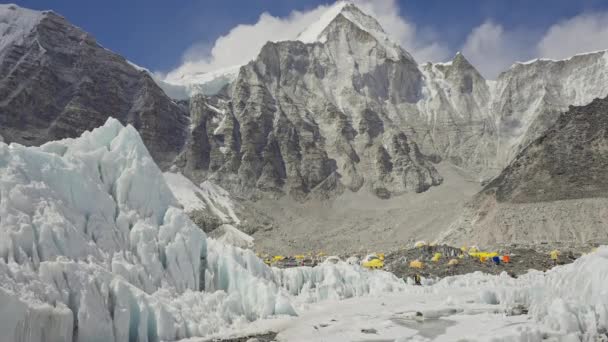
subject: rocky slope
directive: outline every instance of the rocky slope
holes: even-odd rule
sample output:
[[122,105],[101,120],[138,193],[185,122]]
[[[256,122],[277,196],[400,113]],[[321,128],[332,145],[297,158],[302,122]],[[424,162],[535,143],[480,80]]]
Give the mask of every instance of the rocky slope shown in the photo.
[[432,187],[423,193],[409,193],[387,199],[382,199],[368,192],[360,191],[355,193],[348,191],[331,201],[309,200],[302,204],[290,198],[282,198],[278,200],[264,199],[254,202],[252,206],[274,220],[273,230],[259,229],[253,233],[256,251],[277,255],[292,255],[322,252],[332,255],[357,254],[366,255],[372,252],[389,251],[411,246],[418,240],[433,241],[461,214],[465,203],[481,189],[474,177],[467,172],[448,163],[443,162],[436,165],[437,170],[445,177],[445,181],[439,186]]
[[608,239],[608,179],[606,172],[608,165],[608,99],[596,99],[586,106],[572,107],[560,116],[555,125],[521,151],[511,164],[479,193],[469,205],[463,216],[451,228],[443,239],[451,242],[472,241],[488,244],[510,241],[583,241]]
[[123,58],[99,45],[92,36],[67,22],[64,18],[50,11],[40,12],[24,9],[14,5],[0,5],[0,14],[2,18],[0,52],[0,133],[6,142],[16,142],[27,145],[37,145],[55,139],[78,136],[84,131],[102,125],[110,115],[125,123],[131,123],[138,129],[155,160],[162,165],[168,165],[181,149],[186,139],[187,113],[164,94],[147,72],[136,69]]
[[559,114],[567,110],[569,105],[581,106],[589,103],[595,98],[605,98],[608,94],[608,51],[600,51],[575,56],[560,61],[543,59],[513,65],[509,70],[501,74],[495,84],[490,108],[490,112],[495,118],[498,129],[498,148],[497,163],[501,170],[526,146],[540,136],[557,121]]

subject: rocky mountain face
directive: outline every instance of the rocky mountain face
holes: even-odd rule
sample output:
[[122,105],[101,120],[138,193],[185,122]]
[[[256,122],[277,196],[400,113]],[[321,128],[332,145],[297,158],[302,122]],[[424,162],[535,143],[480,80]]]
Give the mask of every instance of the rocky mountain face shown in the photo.
[[425,81],[422,90],[424,95],[416,104],[420,119],[414,126],[415,140],[420,143],[424,152],[445,159],[453,164],[478,173],[481,177],[493,174],[496,168],[495,157],[497,146],[496,135],[497,131],[496,122],[488,110],[488,105],[492,99],[490,86],[477,70],[471,65],[460,52],[455,57],[451,62],[434,64],[430,63],[420,66]]
[[[424,91],[430,94],[429,99],[418,102],[419,111],[436,120],[448,118],[449,122],[434,129],[447,134],[450,138],[437,145],[431,135],[422,139],[414,138],[428,153],[436,153],[456,164],[478,173],[481,179],[494,177],[507,166],[520,151],[554,125],[559,115],[571,105],[586,105],[596,98],[602,98],[608,95],[608,52],[601,51],[575,56],[565,60],[551,60],[543,59],[514,64],[510,69],[500,74],[496,81],[486,81],[460,53],[449,63],[427,64],[420,66],[426,80]],[[446,138],[446,134],[435,134],[440,140]]]
[[567,112],[559,116],[557,122],[539,138],[525,148],[507,168],[484,189],[483,194],[494,192],[499,202],[508,201],[518,203],[523,203],[595,197],[608,197],[608,177],[603,176],[608,167],[608,107],[608,99],[596,99],[587,105],[579,107],[571,106]]
[[[230,87],[231,95],[222,99],[228,102],[229,121],[238,122],[256,117],[254,125],[261,124],[256,120],[265,114],[267,126],[260,135],[248,135],[245,139],[261,139],[272,131],[271,141],[279,139],[274,127],[288,122],[300,127],[304,122],[318,128],[320,139],[333,143],[323,146],[315,142],[315,152],[324,151],[336,164],[335,168],[323,166],[325,156],[315,157],[319,164],[313,167],[319,175],[309,182],[296,180],[303,171],[275,151],[270,153],[268,141],[254,141],[254,152],[239,151],[249,160],[244,164],[250,174],[237,171],[242,167],[233,163],[240,158],[233,151],[229,154],[231,174],[198,166],[188,162],[188,169],[204,177],[212,177],[220,182],[236,184],[241,189],[283,189],[283,183],[306,193],[333,172],[329,183],[355,190],[365,185],[379,194],[398,193],[412,189],[422,190],[437,182],[415,176],[408,187],[400,184],[402,176],[385,170],[394,153],[387,148],[392,129],[403,133],[422,155],[433,161],[445,160],[478,174],[479,180],[492,179],[526,146],[554,124],[558,116],[572,104],[581,105],[588,103],[594,98],[608,96],[608,69],[606,52],[591,53],[560,61],[538,60],[517,64],[500,75],[496,81],[486,81],[460,52],[451,62],[419,65],[396,44],[392,43],[375,20],[361,12],[353,5],[341,3],[332,8],[322,19],[297,37],[297,41],[269,43],[254,61],[243,67]],[[270,120],[274,117],[267,112],[284,112],[286,120]],[[251,115],[253,100],[258,106],[258,114]],[[260,86],[264,88],[263,94],[251,90]]]
[[562,241],[566,240],[583,241],[608,238],[608,178],[605,173],[608,168],[608,99],[596,99],[586,106],[572,107],[560,116],[552,127],[523,149],[509,166],[480,192],[469,205],[461,219],[455,223],[445,237],[446,241],[478,241],[484,244],[511,241]]
[[504,168],[515,156],[520,151],[554,125],[561,113],[567,110],[569,105],[581,106],[589,103],[595,98],[605,98],[608,94],[608,52],[604,51],[578,55],[568,59],[557,61],[544,59],[523,63],[518,63],[500,75],[494,86],[492,99],[489,110],[495,118],[498,131],[498,148],[497,163],[500,169]]
[[429,162],[447,161],[477,174],[479,180],[490,179],[498,174],[518,152],[554,124],[557,117],[571,104],[582,105],[597,97],[608,96],[606,53],[600,52],[577,56],[563,61],[539,60],[516,64],[494,81],[486,81],[460,52],[451,62],[418,65],[409,54],[390,41],[378,23],[352,5],[342,3],[331,9],[332,20],[314,24],[294,41],[268,43],[254,61],[242,67],[236,79],[221,96],[195,96],[190,103],[193,117],[203,108],[211,114],[201,116],[212,120],[193,130],[192,140],[179,162],[189,175],[201,180],[209,178],[241,193],[250,193],[260,190],[306,197],[311,193],[321,193],[321,197],[347,189],[355,191],[365,187],[383,198],[409,191],[420,192],[440,183],[442,178]]
[[111,116],[136,127],[156,161],[161,165],[169,165],[185,144],[188,121],[187,112],[168,98],[152,79],[148,73],[137,69],[120,56],[100,46],[91,35],[72,25],[60,16],[52,12],[39,12],[20,8],[14,5],[1,5],[0,12],[3,20],[0,48],[0,134],[6,142],[16,142],[27,145],[38,145],[51,140],[78,136],[84,131],[99,127]]
[[[356,192],[365,185],[380,197],[388,197],[395,193],[423,191],[443,181],[431,163],[432,158],[423,154],[410,136],[411,128],[402,124],[403,119],[396,114],[396,106],[413,107],[421,95],[422,75],[412,57],[397,46],[379,42],[374,35],[349,19],[364,15],[353,5],[345,7],[322,32],[324,42],[305,43],[298,41],[269,43],[264,46],[256,60],[242,67],[227,99],[216,98],[217,106],[201,96],[192,99],[193,139],[201,141],[189,145],[180,164],[190,175],[206,177],[238,192],[247,192],[253,189],[292,194],[296,198],[318,195],[323,197],[346,188]],[[365,16],[366,20],[377,24],[373,18]]]
[[[207,100],[226,104],[220,109],[212,104],[206,110],[208,120],[193,132],[193,139],[197,139],[195,131],[205,132],[202,144],[190,144],[179,164],[193,177],[210,178],[227,187],[246,192],[250,189],[284,191],[299,197],[345,189],[356,191],[364,186],[382,198],[405,192],[420,192],[442,182],[432,163],[446,159],[455,164],[480,171],[489,169],[494,164],[496,122],[486,113],[491,96],[488,84],[472,65],[459,53],[451,63],[418,65],[410,55],[388,39],[378,23],[352,5],[341,5],[332,21],[315,26],[301,34],[301,41],[269,43],[263,48],[256,60],[241,68],[239,75],[230,88],[230,96],[217,100],[201,96],[193,98],[191,105],[193,118]],[[201,151],[208,151],[209,157],[201,155]]]

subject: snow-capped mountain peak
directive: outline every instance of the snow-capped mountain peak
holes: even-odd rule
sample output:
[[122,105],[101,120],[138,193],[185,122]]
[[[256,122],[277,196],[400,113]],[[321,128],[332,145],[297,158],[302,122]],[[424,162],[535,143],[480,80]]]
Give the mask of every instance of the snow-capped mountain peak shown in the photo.
[[[376,19],[362,12],[357,6],[352,3],[344,1],[341,1],[330,7],[319,19],[298,35],[297,40],[307,43],[322,42],[326,39],[325,32],[330,25],[335,21],[337,17],[342,16],[350,21],[361,29],[370,33],[381,33],[386,36],[386,34]],[[382,37],[383,39],[389,37]]]
[[349,3],[344,1],[340,1],[335,4],[328,9],[319,19],[298,35],[297,40],[307,43],[313,43],[319,40],[323,32],[329,25],[342,11]]
[[[295,40],[308,44],[319,43],[327,43],[331,32],[340,32],[341,30],[366,32],[385,51],[388,58],[396,61],[403,58],[409,60],[414,61],[413,57],[401,48],[399,44],[392,40],[379,23],[373,16],[365,13],[354,4],[347,1],[338,1],[327,9],[319,18],[296,36],[286,37],[286,41]],[[198,72],[188,69],[171,72],[163,79],[156,79],[159,86],[174,98],[188,98],[198,94],[212,95],[216,94],[227,85],[235,81],[242,65],[235,65],[213,70],[207,70]],[[340,34],[334,36],[339,40]]]
[[32,30],[36,25],[44,16],[45,12],[38,11],[22,8],[14,4],[0,4],[0,56],[5,48],[14,43],[19,44]]
[[328,33],[333,25],[339,25],[340,20],[345,19],[354,25],[359,29],[369,34],[379,42],[390,54],[391,58],[397,60],[402,56],[412,60],[412,57],[406,52],[395,42],[389,37],[380,24],[375,18],[365,13],[354,4],[347,1],[340,1],[328,9],[319,19],[298,35],[297,40],[305,43],[326,42],[328,38]]

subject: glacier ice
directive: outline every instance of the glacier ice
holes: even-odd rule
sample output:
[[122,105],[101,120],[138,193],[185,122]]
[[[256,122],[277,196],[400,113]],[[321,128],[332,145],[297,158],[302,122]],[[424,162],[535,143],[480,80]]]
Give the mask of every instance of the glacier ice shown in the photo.
[[[394,276],[383,272],[371,272],[345,264],[287,270],[269,268],[250,251],[226,245],[208,238],[184,213],[157,166],[153,162],[136,130],[130,126],[124,127],[116,119],[108,119],[105,125],[77,138],[51,142],[39,147],[0,143],[0,305],[0,330],[8,341],[146,341],[175,340],[215,333],[225,328],[272,315],[296,315],[298,304],[330,298],[342,298],[384,291],[402,290],[405,285]],[[216,196],[215,203],[225,200],[223,191],[208,184],[201,188],[206,196]]]
[[[593,253],[588,254],[567,265],[559,266],[545,272],[533,270],[517,278],[513,278],[503,272],[499,277],[477,272],[465,275],[446,278],[433,285],[430,292],[450,294],[459,289],[466,289],[478,292],[477,302],[483,304],[499,304],[508,309],[522,307],[527,309],[535,330],[528,335],[522,333],[521,339],[510,339],[516,341],[537,341],[546,340],[547,336],[555,336],[557,340],[594,341],[608,331],[608,258],[608,246],[603,246]],[[459,299],[448,297],[451,303],[458,305]]]

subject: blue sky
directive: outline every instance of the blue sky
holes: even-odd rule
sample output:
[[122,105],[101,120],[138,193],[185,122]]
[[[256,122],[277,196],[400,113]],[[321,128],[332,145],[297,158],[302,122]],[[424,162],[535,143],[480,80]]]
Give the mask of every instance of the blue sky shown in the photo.
[[[266,12],[276,18],[287,18],[293,10],[307,12],[332,1],[314,0],[176,0],[106,0],[102,1],[46,0],[21,0],[16,3],[24,7],[39,9],[52,9],[68,18],[71,22],[93,34],[102,45],[123,55],[134,62],[155,71],[167,72],[176,68],[186,60],[206,59],[205,69],[219,64],[210,61],[209,52],[218,37],[228,34],[236,25],[257,23],[262,13]],[[486,59],[500,58],[505,60],[490,66],[480,66],[483,73],[493,75],[511,62],[539,56],[540,51],[553,51],[539,48],[540,43],[552,27],[579,18],[585,19],[582,24],[576,22],[570,23],[576,31],[578,26],[591,25],[582,31],[562,33],[561,37],[553,37],[557,41],[592,31],[598,31],[597,26],[608,22],[603,16],[608,10],[608,1],[596,0],[461,0],[457,1],[435,0],[374,0],[373,6],[384,3],[408,25],[415,27],[415,33],[408,38],[403,38],[405,47],[418,59],[445,59],[463,48],[466,56],[482,65]],[[579,44],[573,49],[564,48],[564,54],[595,47],[594,43]],[[475,31],[479,33],[478,44],[470,39]],[[430,52],[422,48],[436,44],[438,48]],[[237,42],[231,49],[235,51],[240,44],[247,44],[246,37],[244,42]],[[587,18],[597,21],[589,24]],[[564,57],[554,51],[555,57]],[[466,47],[468,38],[471,43]]]

